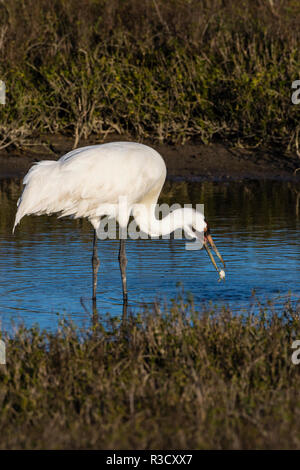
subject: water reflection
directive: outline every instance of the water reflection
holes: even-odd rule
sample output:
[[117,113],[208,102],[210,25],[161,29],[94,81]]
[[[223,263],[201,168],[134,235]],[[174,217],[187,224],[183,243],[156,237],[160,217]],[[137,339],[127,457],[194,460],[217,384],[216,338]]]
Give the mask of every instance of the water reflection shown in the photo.
[[[217,275],[205,252],[185,251],[185,240],[127,240],[126,247],[128,261],[127,276],[129,296],[128,310],[137,311],[141,305],[176,297],[179,282],[192,294],[197,305],[207,301],[230,304],[234,309],[248,305],[253,288],[260,298],[278,296],[277,303],[283,302],[290,293],[296,303],[299,298],[300,287],[299,206],[299,189],[291,183],[269,182],[218,183],[208,182],[203,183],[167,182],[160,201],[170,204],[205,203],[205,214],[210,223],[214,239],[225,259],[227,266],[227,279],[225,284],[217,282]],[[50,328],[57,325],[56,319],[62,314],[70,315],[72,319],[80,324],[90,320],[93,307],[91,298],[92,276],[91,266],[92,232],[90,224],[84,220],[58,219],[54,216],[24,217],[14,236],[11,234],[15,213],[17,200],[21,191],[21,181],[1,181],[0,190],[0,315],[2,325],[7,326],[12,318],[21,319],[28,325],[38,322],[40,326]],[[115,240],[98,241],[100,262],[97,306],[98,314],[122,315],[122,290],[118,259],[119,242]]]

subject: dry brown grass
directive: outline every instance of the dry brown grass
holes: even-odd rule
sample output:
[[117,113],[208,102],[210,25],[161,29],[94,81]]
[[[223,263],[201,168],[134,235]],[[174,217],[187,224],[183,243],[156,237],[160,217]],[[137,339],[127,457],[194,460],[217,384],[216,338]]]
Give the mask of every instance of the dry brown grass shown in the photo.
[[299,366],[291,364],[292,342],[300,337],[299,314],[287,305],[280,314],[261,308],[258,315],[247,313],[235,315],[227,309],[208,308],[199,313],[194,310],[193,305],[179,299],[169,311],[161,311],[158,307],[129,320],[122,330],[118,319],[110,320],[85,331],[77,331],[66,322],[57,333],[42,332],[37,329],[19,328],[7,342],[7,365],[0,368],[0,448],[5,449],[17,448],[30,449],[234,449],[296,449],[300,447]]
[[0,74],[7,84],[7,105],[0,108],[2,145],[24,145],[22,129],[31,129],[34,139],[42,132],[68,133],[74,135],[74,145],[93,134],[102,140],[111,132],[126,133],[137,139],[151,138],[158,141],[182,143],[189,139],[197,139],[205,143],[218,139],[226,140],[235,145],[244,146],[280,145],[295,151],[299,132],[298,109],[291,102],[291,83],[299,77],[299,34],[300,11],[299,2],[292,0],[208,0],[108,0],[70,0],[38,1],[4,0],[0,5]]

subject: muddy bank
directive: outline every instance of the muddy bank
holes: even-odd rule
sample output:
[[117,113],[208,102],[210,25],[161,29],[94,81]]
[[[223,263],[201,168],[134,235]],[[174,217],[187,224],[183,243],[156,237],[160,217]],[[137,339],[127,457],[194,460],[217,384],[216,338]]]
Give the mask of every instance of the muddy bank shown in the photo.
[[[264,179],[300,181],[300,170],[296,171],[300,166],[300,159],[297,155],[281,153],[278,149],[270,150],[248,151],[241,149],[232,149],[221,143],[206,145],[194,143],[189,143],[185,145],[177,145],[153,144],[149,142],[144,142],[157,150],[165,160],[168,172],[168,178],[173,180],[180,179],[199,181],[203,180],[212,181],[224,181],[250,179]],[[48,136],[42,139],[42,144],[32,146],[29,150],[20,151],[14,150],[0,152],[0,178],[22,178],[34,162],[47,159],[55,160],[72,149],[74,140],[70,137],[58,136]],[[111,136],[105,141],[130,140],[124,136]],[[80,147],[100,143],[94,140],[89,140],[80,143]]]

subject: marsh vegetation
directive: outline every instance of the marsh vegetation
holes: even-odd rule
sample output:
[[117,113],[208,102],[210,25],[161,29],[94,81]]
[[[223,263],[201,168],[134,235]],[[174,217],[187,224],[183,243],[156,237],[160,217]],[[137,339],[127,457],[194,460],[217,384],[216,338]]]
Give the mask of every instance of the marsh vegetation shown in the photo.
[[236,315],[229,310],[210,307],[198,312],[191,303],[178,298],[170,309],[155,307],[136,316],[130,316],[122,327],[119,319],[108,317],[106,321],[81,331],[65,320],[55,332],[42,331],[37,328],[18,328],[11,339],[7,338],[7,366],[0,366],[0,447],[4,449],[15,448],[38,449],[207,449],[300,448],[299,388],[300,384],[299,366],[292,364],[292,341],[300,338],[299,313],[288,304],[277,314],[270,308],[261,307],[258,316],[249,311]]
[[0,76],[7,84],[7,105],[0,108],[0,149],[15,146],[23,147],[43,133],[62,133],[74,136],[74,147],[82,139],[95,135],[100,141],[111,133],[126,134],[135,139],[174,143],[183,143],[191,138],[206,143],[218,140],[227,141],[232,145],[253,147],[279,145],[284,149],[297,150],[299,131],[298,108],[291,103],[291,83],[298,78],[300,62],[299,38],[300,8],[298,1],[236,0],[148,0],[144,2],[137,0],[75,0],[61,1],[9,0],[0,3]]

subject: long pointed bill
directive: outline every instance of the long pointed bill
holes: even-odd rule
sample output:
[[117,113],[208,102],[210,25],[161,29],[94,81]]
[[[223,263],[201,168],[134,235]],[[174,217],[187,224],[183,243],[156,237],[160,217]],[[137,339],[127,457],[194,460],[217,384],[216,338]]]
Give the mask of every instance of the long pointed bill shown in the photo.
[[225,263],[215,244],[211,236],[212,235],[207,235],[207,239],[209,242],[212,248],[215,252],[218,257],[223,264],[223,265],[225,269]]
[[224,271],[219,269],[212,254],[207,242],[208,240],[209,242],[219,258],[222,262],[225,268],[225,264],[213,241],[211,236],[209,234],[207,237],[207,241],[206,241],[204,242],[204,246],[210,258],[212,263],[217,271],[219,275],[219,281],[223,280],[221,279],[225,280],[225,273]]

